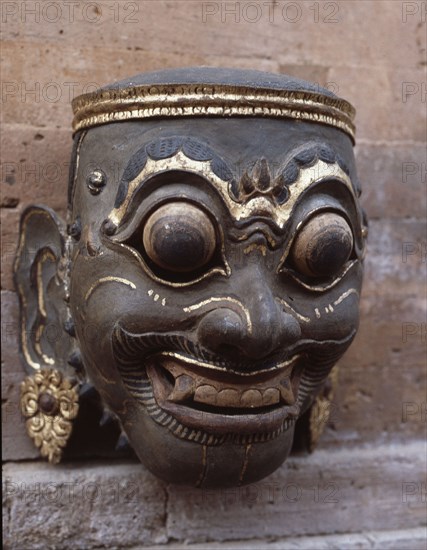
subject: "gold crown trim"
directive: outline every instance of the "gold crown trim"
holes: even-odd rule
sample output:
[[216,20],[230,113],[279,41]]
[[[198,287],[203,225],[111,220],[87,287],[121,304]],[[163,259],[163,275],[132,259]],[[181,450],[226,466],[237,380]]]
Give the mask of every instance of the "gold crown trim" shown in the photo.
[[72,103],[74,115],[73,128],[74,132],[91,127],[114,122],[141,119],[172,117],[191,117],[202,116],[221,117],[244,116],[257,117],[288,118],[321,123],[336,127],[347,133],[354,142],[355,128],[353,123],[355,111],[350,103],[342,99],[307,91],[299,91],[277,90],[225,85],[206,86],[196,85],[157,85],[155,86],[138,86],[119,89],[108,89],[82,95],[74,99]]

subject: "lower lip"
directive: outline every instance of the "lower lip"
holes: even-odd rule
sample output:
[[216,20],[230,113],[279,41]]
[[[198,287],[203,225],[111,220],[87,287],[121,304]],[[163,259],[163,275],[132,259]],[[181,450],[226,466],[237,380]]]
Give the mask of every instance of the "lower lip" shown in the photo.
[[149,376],[153,389],[154,396],[158,405],[167,412],[188,428],[206,431],[213,434],[221,434],[234,433],[243,434],[270,433],[280,429],[286,419],[296,418],[300,408],[295,404],[291,406],[287,405],[278,405],[268,412],[256,413],[247,413],[239,414],[237,409],[235,414],[225,414],[221,413],[219,408],[218,413],[208,412],[188,406],[170,401],[168,401],[164,386],[157,373],[156,365],[152,365],[147,368],[147,372]]

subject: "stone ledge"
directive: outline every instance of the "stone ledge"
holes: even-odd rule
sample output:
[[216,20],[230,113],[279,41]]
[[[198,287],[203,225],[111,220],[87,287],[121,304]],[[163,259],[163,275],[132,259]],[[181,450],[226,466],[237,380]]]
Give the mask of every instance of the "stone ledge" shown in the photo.
[[[354,533],[338,535],[330,535],[306,537],[294,537],[271,541],[266,540],[240,541],[229,543],[211,543],[184,545],[186,544],[172,544],[144,547],[144,550],[359,550],[363,549],[370,550],[425,550],[427,542],[427,535],[425,527],[412,529],[385,531],[375,531],[360,533]],[[143,547],[135,547],[128,550],[139,550]]]
[[112,466],[104,463],[70,463],[55,467],[43,462],[7,463],[3,469],[3,522],[4,528],[3,543],[5,548],[18,550],[94,548],[103,547],[126,547],[137,544],[151,544],[166,542],[165,529],[165,517],[166,495],[165,487],[158,480],[139,465],[127,462]]
[[[134,548],[141,545],[174,548],[173,544],[216,543],[218,548],[248,547],[264,548],[269,540],[276,540],[267,548],[303,548],[303,546],[281,546],[280,539],[292,545],[307,538],[320,546],[305,546],[305,548],[327,548],[321,542],[336,538],[337,545],[328,548],[353,548],[410,549],[421,548],[421,529],[425,524],[425,494],[426,441],[412,441],[405,443],[363,448],[319,451],[309,456],[294,456],[274,474],[265,480],[247,487],[221,491],[204,491],[164,485],[138,464],[127,461],[112,465],[100,462],[70,463],[55,467],[39,462],[4,464],[3,498],[4,543],[6,548],[19,550],[30,549],[117,548]],[[402,530],[399,544],[394,546],[392,535],[370,536],[371,531]]]

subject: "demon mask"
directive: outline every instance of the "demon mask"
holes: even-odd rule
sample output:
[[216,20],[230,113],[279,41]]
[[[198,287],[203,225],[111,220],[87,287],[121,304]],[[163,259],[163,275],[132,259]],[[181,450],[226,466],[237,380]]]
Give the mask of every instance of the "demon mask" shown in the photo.
[[22,310],[22,353],[30,376],[22,385],[22,406],[29,432],[44,455],[58,462],[78,412],[79,391],[89,383],[95,387],[105,406],[118,419],[138,457],[152,472],[167,481],[205,487],[233,486],[259,480],[273,471],[285,460],[291,448],[296,420],[313,404],[332,368],[356,334],[366,232],[353,156],[353,107],[328,91],[289,77],[249,71],[199,68],[141,75],[74,99],[74,146],[69,191],[69,218],[67,227],[46,207],[33,206],[24,211],[15,272]]

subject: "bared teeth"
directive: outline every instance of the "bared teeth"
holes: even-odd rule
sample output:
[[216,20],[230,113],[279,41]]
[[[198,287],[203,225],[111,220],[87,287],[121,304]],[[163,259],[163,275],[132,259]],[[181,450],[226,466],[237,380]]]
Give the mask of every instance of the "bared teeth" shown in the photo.
[[252,387],[241,388],[239,384],[226,383],[215,380],[208,380],[204,377],[186,371],[182,366],[173,362],[163,365],[175,379],[174,387],[166,399],[172,402],[179,403],[192,399],[196,402],[219,407],[227,407],[252,409],[276,405],[281,402],[289,406],[294,405],[296,400],[289,377],[281,378],[279,374],[272,380],[257,384]]
[[240,401],[240,406],[245,407],[259,407],[263,405],[263,396],[259,390],[254,389],[250,389],[245,391],[241,394]]
[[280,382],[280,393],[282,398],[285,403],[289,405],[293,405],[295,402],[295,398],[290,381],[289,379],[285,379]]
[[198,387],[197,388],[194,394],[194,401],[204,403],[211,405],[217,405],[217,398],[218,392],[213,386],[204,384]]
[[276,388],[269,388],[265,390],[264,389],[262,399],[263,397],[263,405],[265,406],[277,404],[280,402],[280,391]]
[[186,374],[182,374],[175,379],[175,385],[173,390],[169,396],[167,400],[174,402],[178,402],[183,401],[190,398],[193,394],[195,389],[195,382],[193,378]]
[[217,406],[232,407],[238,407],[240,402],[240,398],[239,393],[236,389],[224,389],[218,392],[217,397]]
[[225,407],[246,408],[254,408],[276,404],[280,402],[280,391],[276,388],[269,388],[263,391],[256,389],[251,389],[239,391],[235,389],[229,388],[218,390],[212,385],[203,384],[197,387],[194,393],[194,401],[205,404]]

